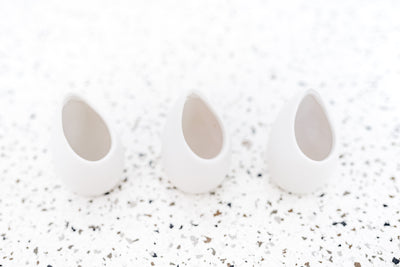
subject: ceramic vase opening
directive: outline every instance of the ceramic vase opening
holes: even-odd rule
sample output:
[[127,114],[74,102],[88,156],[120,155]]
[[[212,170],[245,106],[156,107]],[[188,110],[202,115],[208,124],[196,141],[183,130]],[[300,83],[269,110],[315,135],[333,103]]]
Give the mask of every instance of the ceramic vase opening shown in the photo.
[[214,113],[203,99],[194,93],[188,96],[184,105],[182,117],[182,127],[184,138],[187,144],[194,153],[201,158],[206,159],[211,159],[216,157],[221,152],[223,145],[223,132],[219,121]]
[[333,133],[331,125],[323,105],[317,97],[311,93],[308,93],[302,100],[298,108],[295,119],[295,133],[297,144],[302,152],[309,158],[316,161],[321,161],[327,158],[330,154],[333,148]]
[[106,124],[99,114],[90,107],[87,103],[80,99],[72,96],[64,105],[62,111],[62,124],[65,137],[73,151],[81,157],[89,161],[98,161],[107,155],[111,147],[111,135]]

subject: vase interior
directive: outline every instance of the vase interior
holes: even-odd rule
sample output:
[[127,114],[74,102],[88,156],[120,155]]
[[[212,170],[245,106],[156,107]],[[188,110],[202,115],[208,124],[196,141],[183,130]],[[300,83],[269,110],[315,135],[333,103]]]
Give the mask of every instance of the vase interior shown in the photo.
[[199,96],[195,94],[192,94],[187,97],[184,107],[182,117],[182,128],[184,137],[186,142],[192,151],[198,156],[204,159],[211,159],[217,156],[222,149],[223,143],[223,133],[222,128],[218,119],[207,103]]
[[295,133],[297,144],[302,152],[311,159],[317,161],[321,161],[327,158],[331,153],[333,145],[333,134],[332,127],[322,103],[312,94],[307,94],[302,100],[297,110],[295,120]]
[[70,146],[77,155],[89,161],[96,161],[105,157],[110,150],[111,146],[111,136],[108,128],[106,124],[99,114],[90,107],[87,103],[80,99],[74,98],[70,98],[64,105],[62,111],[62,123],[64,135]]

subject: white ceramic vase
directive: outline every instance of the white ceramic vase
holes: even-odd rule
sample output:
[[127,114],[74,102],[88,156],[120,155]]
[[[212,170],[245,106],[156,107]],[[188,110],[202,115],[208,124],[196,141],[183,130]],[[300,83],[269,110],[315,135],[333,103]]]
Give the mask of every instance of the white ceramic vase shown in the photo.
[[217,187],[222,181],[229,171],[231,156],[230,142],[229,137],[221,120],[216,113],[209,102],[199,92],[193,91],[186,93],[178,100],[173,108],[168,115],[162,140],[162,159],[165,172],[170,181],[178,188],[183,191],[189,193],[201,193],[209,191]]
[[124,162],[124,155],[122,146],[115,133],[105,118],[102,114],[80,96],[71,94],[66,97],[62,103],[56,114],[56,119],[54,124],[52,146],[55,169],[57,173],[62,179],[67,187],[74,192],[80,195],[89,196],[96,196],[105,193],[114,187],[119,181],[122,175]]
[[333,171],[337,164],[336,145],[336,136],[333,123],[319,94],[314,90],[308,90],[297,95],[288,103],[284,106],[273,125],[271,130],[269,143],[267,149],[267,160],[272,180],[282,188],[288,191],[296,193],[306,193],[311,192],[322,186]]

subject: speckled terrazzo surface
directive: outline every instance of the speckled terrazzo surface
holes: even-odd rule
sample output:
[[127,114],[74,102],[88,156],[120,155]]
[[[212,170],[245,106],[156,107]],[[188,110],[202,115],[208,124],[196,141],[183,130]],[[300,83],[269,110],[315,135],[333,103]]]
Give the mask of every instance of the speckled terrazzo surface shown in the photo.
[[[389,266],[397,264],[400,257],[400,107],[400,3],[396,1],[311,1],[149,1],[145,2],[101,1],[55,3],[48,1],[5,1],[0,3],[0,266],[281,266]],[[77,196],[66,190],[54,173],[48,146],[52,119],[58,101],[68,91],[81,92],[109,115],[120,135],[126,150],[125,172],[118,187],[105,196],[90,199]],[[308,88],[317,89],[323,96],[337,124],[340,165],[328,185],[315,193],[301,197],[284,192],[269,181],[268,166],[263,156],[271,124],[282,106],[295,92]],[[173,188],[160,167],[160,138],[166,114],[179,94],[186,89],[202,90],[215,104],[232,136],[233,160],[230,172],[220,187],[210,194],[187,195]]]

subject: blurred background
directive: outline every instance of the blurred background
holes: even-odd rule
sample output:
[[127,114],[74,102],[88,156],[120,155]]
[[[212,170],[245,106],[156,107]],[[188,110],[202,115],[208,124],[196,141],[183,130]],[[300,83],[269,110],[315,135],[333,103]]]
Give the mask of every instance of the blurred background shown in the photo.
[[[399,219],[399,151],[400,109],[400,2],[367,0],[309,1],[190,1],[39,1],[0,1],[0,266],[101,266],[270,266],[283,265],[294,266],[391,266],[400,258]],[[53,171],[48,145],[54,112],[63,95],[70,91],[80,93],[99,105],[111,119],[120,134],[126,150],[126,169],[120,185],[107,196],[91,199],[78,197],[65,189]],[[270,182],[264,155],[270,126],[283,104],[295,93],[310,88],[318,90],[328,105],[340,136],[340,168],[329,184],[320,191],[301,197],[283,191]],[[159,164],[160,138],[166,114],[180,93],[189,89],[201,90],[211,100],[224,119],[232,137],[233,159],[231,172],[216,192],[196,196],[186,195],[172,187]]]

